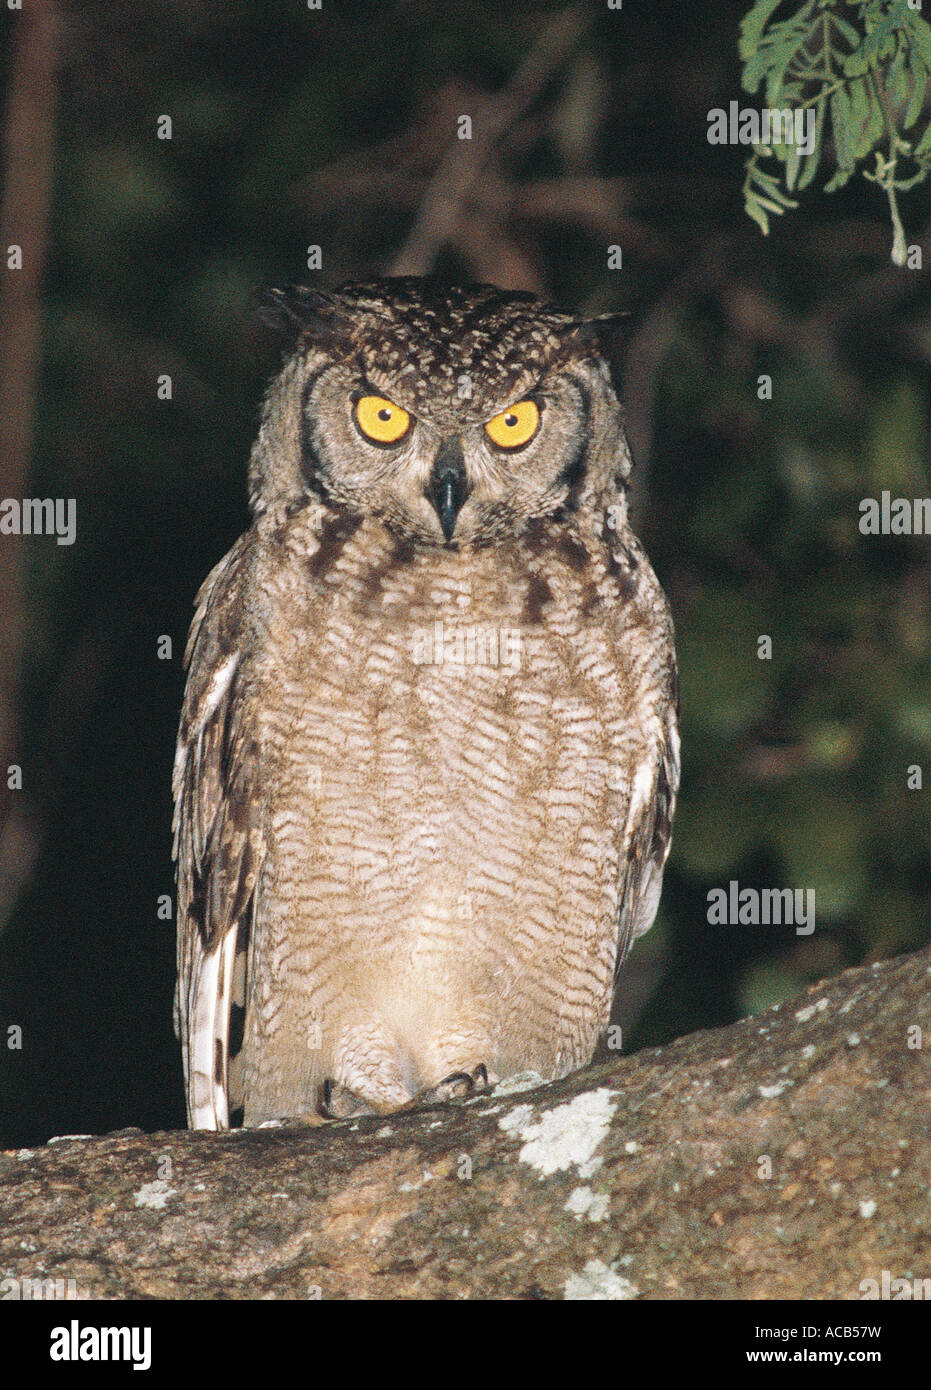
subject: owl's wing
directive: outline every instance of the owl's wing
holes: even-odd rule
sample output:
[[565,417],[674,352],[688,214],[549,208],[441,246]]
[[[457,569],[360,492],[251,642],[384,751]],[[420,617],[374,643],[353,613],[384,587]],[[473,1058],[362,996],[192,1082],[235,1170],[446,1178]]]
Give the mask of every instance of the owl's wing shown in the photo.
[[247,724],[243,685],[242,582],[249,536],[244,537],[217,565],[201,588],[184,658],[189,672],[174,764],[174,852],[177,863],[178,921],[175,1027],[182,1045],[189,1125],[193,1128],[227,1129],[230,1113],[240,1102],[230,1072],[232,1018],[234,1053],[240,1042],[245,1003],[245,966],[253,911],[254,889],[263,854],[255,793],[252,785],[255,743]]
[[[635,939],[647,931],[653,923],[660,900],[664,867],[671,843],[671,827],[680,775],[680,744],[678,728],[678,700],[675,694],[666,710],[659,735],[635,771],[624,837],[626,855],[622,870],[619,910],[619,934],[615,968],[617,974]],[[678,688],[673,671],[673,688]]]

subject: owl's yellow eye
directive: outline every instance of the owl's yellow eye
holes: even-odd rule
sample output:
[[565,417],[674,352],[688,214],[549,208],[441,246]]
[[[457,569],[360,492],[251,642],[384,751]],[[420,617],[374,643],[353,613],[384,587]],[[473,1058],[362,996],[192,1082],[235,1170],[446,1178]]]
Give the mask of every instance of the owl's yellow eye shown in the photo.
[[410,414],[386,398],[374,395],[363,395],[357,401],[355,407],[355,419],[364,436],[377,443],[390,444],[398,442],[408,431],[411,421]]
[[533,400],[528,399],[517,403],[494,417],[485,424],[485,430],[490,440],[498,447],[506,449],[519,447],[529,442],[538,429],[540,414],[539,408]]

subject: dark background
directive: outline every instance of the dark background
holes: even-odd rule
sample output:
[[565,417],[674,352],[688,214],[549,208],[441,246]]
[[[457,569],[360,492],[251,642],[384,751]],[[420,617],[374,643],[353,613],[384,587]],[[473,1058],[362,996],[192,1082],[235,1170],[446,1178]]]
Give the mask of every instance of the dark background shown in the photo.
[[[843,967],[912,949],[929,938],[929,792],[906,789],[909,765],[931,766],[931,554],[927,537],[863,537],[857,528],[862,497],[927,495],[930,314],[925,272],[891,267],[885,199],[862,179],[827,197],[820,177],[765,239],[741,208],[744,149],[707,144],[707,111],[742,96],[736,40],[743,3],[605,5],[369,3],[174,0],[68,4],[26,0],[23,14],[2,11],[5,132],[4,246],[31,212],[41,228],[42,168],[12,139],[21,44],[45,45],[54,57],[55,83],[33,80],[32,101],[54,113],[49,212],[33,302],[3,290],[8,385],[25,362],[30,315],[39,336],[36,373],[15,387],[31,418],[31,438],[8,425],[0,494],[77,498],[77,543],[5,537],[6,763],[22,764],[24,789],[8,795],[0,842],[0,1141],[29,1144],[59,1133],[184,1124],[179,1055],[171,1026],[174,921],[159,918],[159,895],[172,894],[170,772],[183,680],[181,657],[195,589],[246,524],[245,469],[263,387],[281,352],[254,314],[258,287],[416,269],[534,289],[577,311],[630,310],[614,363],[635,456],[637,525],[674,608],[681,670],[684,779],[662,909],[622,979],[626,1050],[754,1012]],[[734,878],[743,886],[816,889],[817,930],[707,925],[707,891]],[[901,200],[910,241],[931,249],[929,190],[920,186]],[[458,115],[473,116],[473,146],[455,140]],[[53,13],[53,37],[28,30],[38,11]],[[758,374],[773,376],[773,400],[757,399]],[[322,247],[323,270],[306,269],[307,245]],[[773,637],[773,660],[757,659],[758,635]],[[159,115],[172,116],[172,140],[155,138]],[[157,400],[159,374],[172,376],[173,399]],[[623,247],[623,270],[607,269],[610,244]],[[173,659],[158,659],[160,636],[172,637]],[[12,1024],[23,1028],[22,1049],[6,1046]]]

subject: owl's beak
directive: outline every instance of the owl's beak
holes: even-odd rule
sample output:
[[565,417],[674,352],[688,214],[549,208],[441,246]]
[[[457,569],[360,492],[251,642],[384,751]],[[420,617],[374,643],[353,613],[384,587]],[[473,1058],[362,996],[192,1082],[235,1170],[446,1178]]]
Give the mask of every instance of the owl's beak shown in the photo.
[[436,510],[445,539],[451,541],[458,515],[468,495],[464,458],[460,441],[456,437],[442,441],[435,460],[427,492],[427,496]]

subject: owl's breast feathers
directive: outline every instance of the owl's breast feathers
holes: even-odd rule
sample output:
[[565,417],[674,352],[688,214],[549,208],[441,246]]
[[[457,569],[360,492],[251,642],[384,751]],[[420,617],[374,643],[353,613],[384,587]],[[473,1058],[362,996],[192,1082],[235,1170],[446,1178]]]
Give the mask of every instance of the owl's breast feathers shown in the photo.
[[[511,883],[512,916],[525,904],[542,922],[547,891],[563,904],[553,921],[579,934],[578,989],[604,989],[602,965],[585,966],[585,950],[615,969],[656,913],[679,777],[676,676],[669,609],[644,554],[628,530],[598,535],[551,520],[493,548],[420,547],[394,537],[378,521],[341,518],[316,503],[303,509],[265,513],[215,568],[201,590],[187,650],[189,673],[175,763],[175,851],[178,868],[178,1029],[184,1050],[191,1124],[222,1129],[242,1098],[234,1060],[245,1028],[246,965],[265,869],[273,876],[274,825],[303,823],[334,843],[353,837],[336,818],[356,816],[387,863],[372,891],[393,893],[391,858],[407,854],[421,897],[425,851],[411,830],[411,814],[443,825],[447,859],[436,859],[436,887],[463,882],[481,816],[498,814],[515,835],[486,881],[476,869],[478,898],[490,903],[522,853],[521,887]],[[348,760],[367,746],[371,792],[355,799]],[[311,749],[323,750],[322,782],[337,789],[330,799],[310,787],[304,809],[298,789],[321,760]],[[613,917],[613,939],[600,945],[584,945],[599,922]],[[534,864],[535,844],[567,862]],[[562,947],[544,945],[558,962]],[[572,881],[573,853],[582,867]]]

